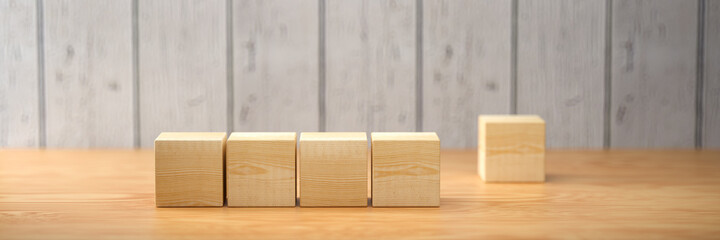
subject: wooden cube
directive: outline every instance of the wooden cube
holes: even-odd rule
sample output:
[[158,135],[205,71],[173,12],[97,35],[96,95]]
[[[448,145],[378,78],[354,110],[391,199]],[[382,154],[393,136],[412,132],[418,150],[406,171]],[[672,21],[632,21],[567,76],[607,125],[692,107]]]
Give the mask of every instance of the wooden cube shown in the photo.
[[226,187],[228,206],[235,207],[276,207],[281,206],[294,207],[296,202],[296,133],[292,132],[264,133],[232,133],[227,141],[226,172],[227,179]]
[[163,132],[155,139],[155,162],[156,206],[161,207],[208,206],[224,206],[224,192],[223,185],[225,145],[226,133],[218,132]]
[[299,154],[300,186],[300,207],[333,207],[356,206],[367,206],[368,194],[368,145],[366,133],[362,132],[343,133],[339,132],[324,132],[320,133],[301,133]]
[[389,133],[371,133],[372,179],[372,207],[438,207],[440,202],[440,142],[438,136],[433,132]]
[[545,182],[545,123],[539,116],[527,115],[490,115],[484,116],[480,115],[479,119],[478,156],[478,172],[485,181],[490,182]]

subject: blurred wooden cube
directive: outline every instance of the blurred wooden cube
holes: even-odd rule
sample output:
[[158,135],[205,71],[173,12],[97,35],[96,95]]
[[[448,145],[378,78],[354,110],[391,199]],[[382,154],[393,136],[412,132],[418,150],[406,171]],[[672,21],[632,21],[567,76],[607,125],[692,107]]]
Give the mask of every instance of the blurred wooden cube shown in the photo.
[[224,202],[223,180],[224,168],[223,170],[224,161],[226,133],[218,132],[163,132],[155,139],[155,164],[156,206],[163,207],[208,206],[223,206]]
[[486,182],[545,182],[545,121],[538,116],[530,115],[481,115],[478,120],[479,124],[478,145],[478,172]]
[[355,206],[367,206],[368,194],[368,145],[366,132],[352,132],[348,133],[336,132],[324,132],[320,133],[301,133],[299,154],[300,186],[300,207],[332,207]]
[[371,133],[372,162],[372,207],[438,207],[440,202],[440,142],[438,136],[433,132],[389,133]]
[[294,132],[258,133],[245,132],[247,133],[232,133],[227,141],[227,161],[226,165],[227,175],[226,189],[228,201],[228,206],[247,207],[276,207],[281,206],[294,207],[296,202],[296,137]]

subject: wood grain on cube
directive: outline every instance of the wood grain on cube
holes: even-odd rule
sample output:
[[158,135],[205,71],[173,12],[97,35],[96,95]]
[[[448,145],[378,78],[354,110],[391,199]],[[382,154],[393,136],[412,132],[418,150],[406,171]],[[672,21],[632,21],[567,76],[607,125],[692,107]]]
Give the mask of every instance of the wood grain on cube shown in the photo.
[[371,137],[372,159],[372,207],[424,207],[439,206],[440,198],[440,141],[435,132],[413,133],[372,133]]
[[331,207],[354,206],[367,206],[368,188],[368,145],[366,133],[362,132],[341,133],[337,132],[325,132],[321,133],[302,133],[300,139],[299,159],[300,185],[300,207]]
[[224,172],[223,168],[224,162],[226,133],[218,132],[163,132],[155,139],[155,161],[156,207],[210,206],[223,206],[224,202],[223,176]]
[[269,133],[249,132],[247,133],[232,133],[227,141],[226,170],[227,181],[226,185],[228,206],[252,207],[295,206],[296,183],[295,179],[296,155],[296,132],[275,132]]
[[545,178],[545,121],[537,116],[526,115],[506,116],[481,116],[477,119],[479,123],[478,156],[478,172],[485,181],[490,182],[544,182]]

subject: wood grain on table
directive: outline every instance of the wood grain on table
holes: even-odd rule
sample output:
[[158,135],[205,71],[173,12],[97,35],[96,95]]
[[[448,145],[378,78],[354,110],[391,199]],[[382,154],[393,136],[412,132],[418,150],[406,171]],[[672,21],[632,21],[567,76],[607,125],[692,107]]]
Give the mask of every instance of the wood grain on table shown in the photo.
[[149,150],[0,150],[0,238],[70,239],[187,237],[207,239],[228,238],[275,239],[296,238],[391,238],[425,238],[476,239],[480,237],[585,238],[618,238],[635,239],[658,238],[717,238],[720,233],[720,151],[547,151],[547,182],[543,184],[484,184],[476,173],[476,152],[472,150],[441,151],[441,207],[435,208],[156,208],[154,202],[154,169],[153,152]]

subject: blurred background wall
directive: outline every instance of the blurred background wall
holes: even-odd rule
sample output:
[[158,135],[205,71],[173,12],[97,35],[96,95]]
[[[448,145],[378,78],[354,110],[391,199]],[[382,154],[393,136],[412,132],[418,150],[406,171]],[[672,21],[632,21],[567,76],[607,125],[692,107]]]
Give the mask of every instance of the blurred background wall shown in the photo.
[[437,131],[445,148],[472,148],[476,146],[478,114],[540,114],[547,122],[547,144],[553,148],[720,148],[720,0],[263,0],[0,0],[0,147],[97,148],[150,147],[160,131]]

